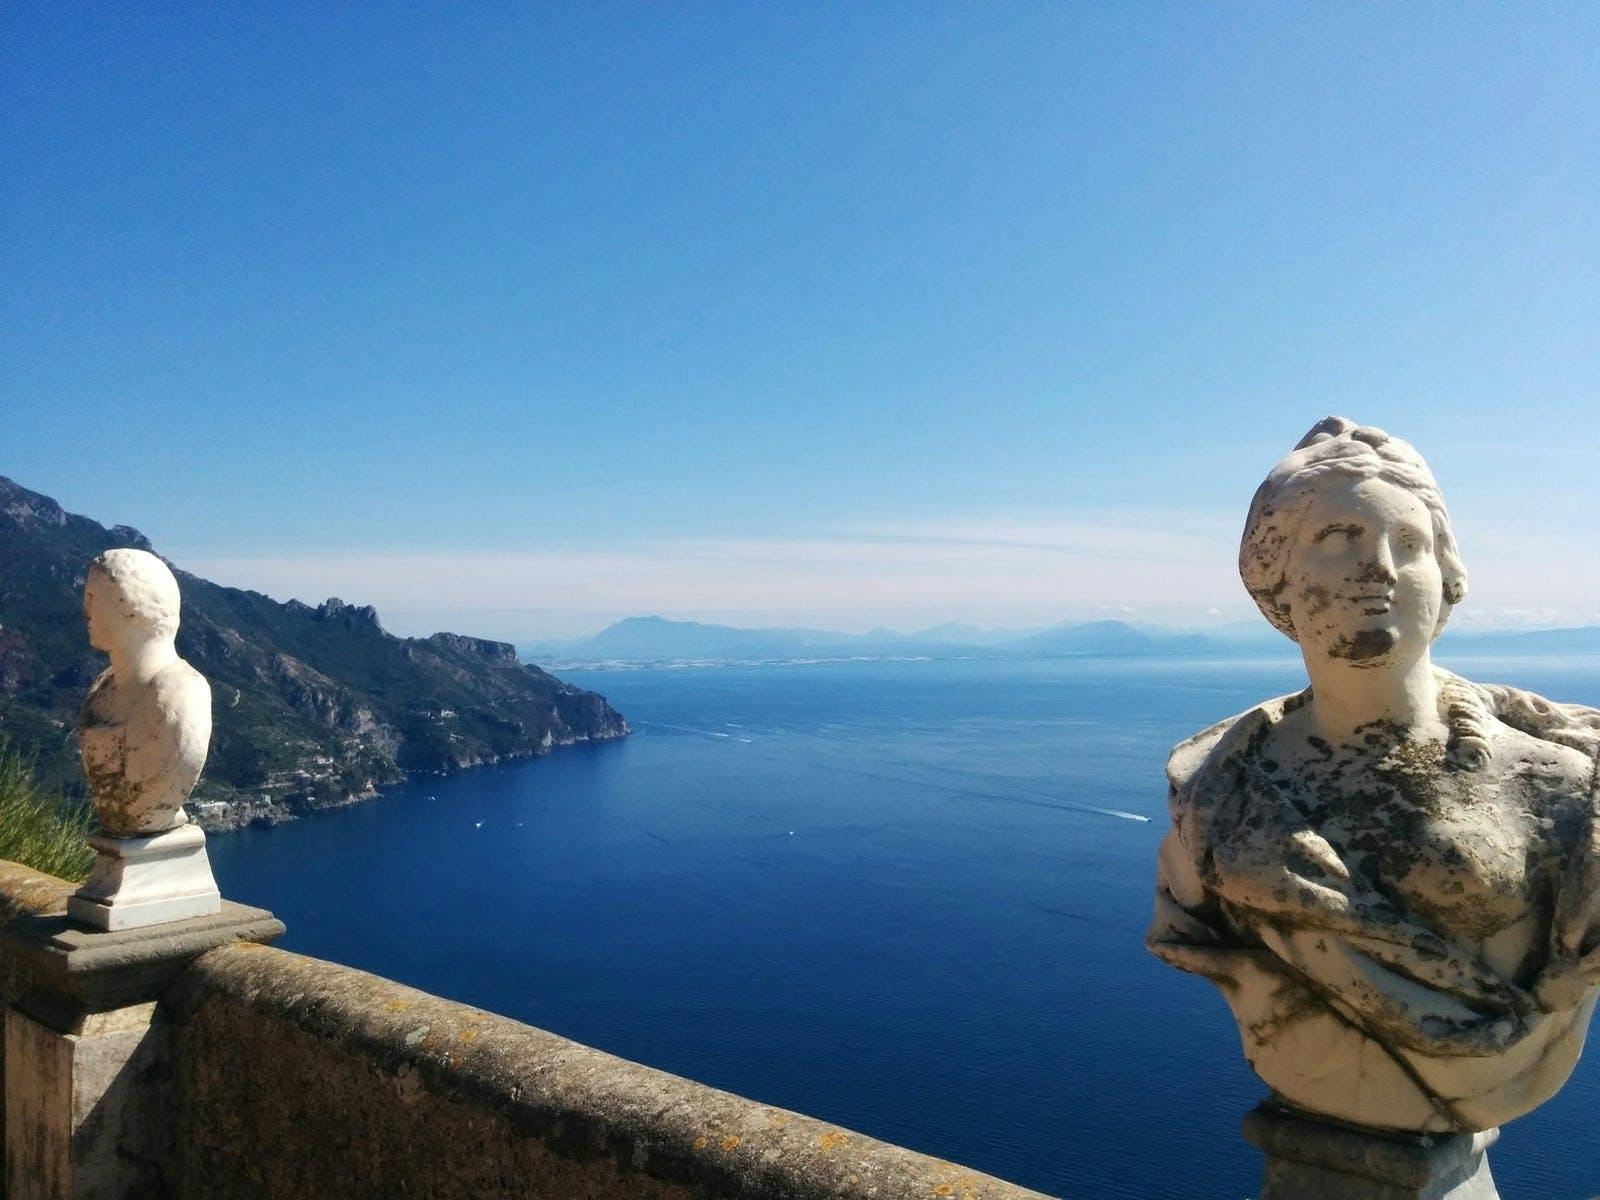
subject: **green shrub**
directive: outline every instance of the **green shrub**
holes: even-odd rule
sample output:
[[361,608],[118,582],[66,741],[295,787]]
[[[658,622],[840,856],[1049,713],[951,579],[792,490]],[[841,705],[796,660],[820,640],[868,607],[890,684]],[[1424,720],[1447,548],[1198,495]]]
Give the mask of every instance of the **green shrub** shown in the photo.
[[30,763],[0,738],[0,859],[11,860],[69,881],[80,881],[88,875],[93,856],[84,839],[91,830],[92,815],[86,805],[43,794],[34,780]]

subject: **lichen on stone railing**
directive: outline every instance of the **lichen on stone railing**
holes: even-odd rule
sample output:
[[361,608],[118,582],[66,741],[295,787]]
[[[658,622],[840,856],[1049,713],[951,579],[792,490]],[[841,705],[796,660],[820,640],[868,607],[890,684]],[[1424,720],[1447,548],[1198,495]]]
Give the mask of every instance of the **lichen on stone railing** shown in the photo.
[[[181,1200],[450,1197],[745,1198],[752,1200],[1039,1200],[1041,1195],[966,1168],[624,1060],[527,1025],[352,969],[238,939],[270,939],[279,927],[265,914],[226,904],[220,915],[115,934],[73,930],[62,911],[72,885],[0,862],[0,913],[16,914],[0,941],[12,1042],[24,1047],[24,1063],[0,1063],[21,1125],[6,1136],[9,1198],[158,1194]],[[53,1065],[80,1085],[65,1109],[27,1090]],[[107,1192],[93,1183],[118,1170],[125,1180]]]
[[1040,1195],[962,1167],[627,1061],[521,1023],[341,966],[268,948],[242,946],[213,952],[196,961],[174,990],[172,1004],[180,1031],[177,1041],[178,1151],[186,1197],[244,1200],[256,1197],[425,1195],[440,1200],[501,1195],[565,1197],[741,1197],[791,1200],[925,1198],[1020,1200]]

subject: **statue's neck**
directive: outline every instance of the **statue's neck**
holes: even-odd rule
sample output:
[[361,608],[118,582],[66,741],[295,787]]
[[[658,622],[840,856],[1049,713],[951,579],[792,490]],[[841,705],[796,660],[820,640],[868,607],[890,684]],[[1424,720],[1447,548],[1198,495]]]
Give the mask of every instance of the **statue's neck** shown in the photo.
[[113,675],[120,686],[147,684],[158,674],[179,658],[173,640],[160,638],[139,644],[114,648],[109,653]]
[[1404,668],[1357,668],[1339,660],[1305,658],[1313,690],[1309,717],[1318,735],[1335,746],[1356,740],[1358,730],[1379,721],[1391,723],[1410,739],[1445,739],[1449,732],[1439,713],[1439,685],[1429,656],[1425,652],[1420,659]]

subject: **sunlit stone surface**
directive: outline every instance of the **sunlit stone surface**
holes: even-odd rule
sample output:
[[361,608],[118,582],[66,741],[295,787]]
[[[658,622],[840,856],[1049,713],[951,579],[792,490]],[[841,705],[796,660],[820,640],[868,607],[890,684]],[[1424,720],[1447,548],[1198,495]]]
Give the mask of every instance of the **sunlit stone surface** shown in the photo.
[[1242,579],[1267,619],[1301,646],[1311,686],[1208,728],[1173,749],[1168,768],[1173,825],[1161,849],[1150,948],[1170,965],[1211,978],[1232,1007],[1251,1066],[1281,1101],[1308,1113],[1381,1130],[1466,1133],[1489,1130],[1536,1107],[1560,1089],[1578,1059],[1600,981],[1600,857],[1595,828],[1595,763],[1600,711],[1554,703],[1511,687],[1478,685],[1431,665],[1429,647],[1466,591],[1466,576],[1438,486],[1413,447],[1380,431],[1330,417],[1270,473],[1253,500],[1240,552]]
[[100,929],[121,929],[217,913],[221,904],[198,827],[186,827],[183,806],[204,768],[211,730],[210,688],[204,678],[176,654],[180,591],[170,570],[156,556],[137,549],[108,550],[90,565],[83,603],[91,644],[109,655],[111,665],[95,682],[81,710],[77,735],[101,830],[91,841],[97,855],[89,880],[68,904],[71,916]]

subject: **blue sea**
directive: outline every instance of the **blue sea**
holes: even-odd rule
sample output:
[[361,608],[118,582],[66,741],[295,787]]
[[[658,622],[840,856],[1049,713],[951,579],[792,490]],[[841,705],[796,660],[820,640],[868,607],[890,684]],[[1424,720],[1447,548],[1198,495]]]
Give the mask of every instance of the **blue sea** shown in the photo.
[[[621,743],[564,749],[543,760],[411,782],[376,802],[210,840],[225,895],[273,909],[289,926],[283,947],[349,964],[534,1024],[633,1059],[1069,1197],[1240,1200],[1255,1193],[1260,1162],[1238,1135],[1238,1120],[1260,1097],[1225,1005],[1210,984],[1166,968],[1143,950],[1157,844],[1165,830],[1164,755],[1184,735],[1304,682],[1297,659],[1240,663],[1123,659],[889,661],[572,672],[565,677],[607,695],[637,730]],[[1600,1194],[1600,1055],[1589,1057],[1557,1100],[1507,1128],[1491,1159],[1505,1200],[1575,1200]],[[1600,706],[1600,661],[1455,661],[1461,672]]]

